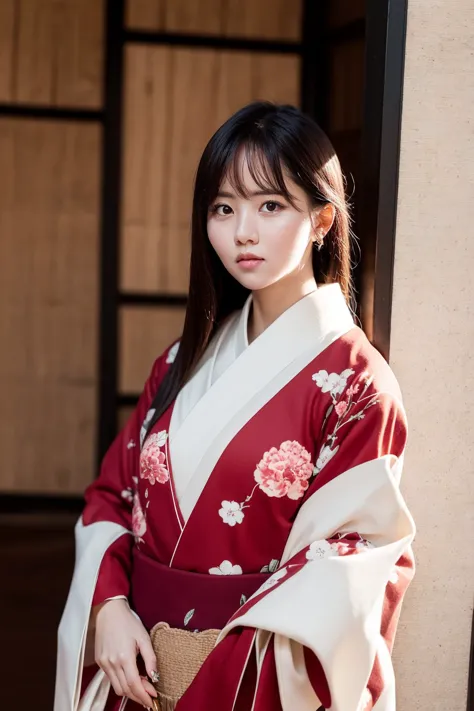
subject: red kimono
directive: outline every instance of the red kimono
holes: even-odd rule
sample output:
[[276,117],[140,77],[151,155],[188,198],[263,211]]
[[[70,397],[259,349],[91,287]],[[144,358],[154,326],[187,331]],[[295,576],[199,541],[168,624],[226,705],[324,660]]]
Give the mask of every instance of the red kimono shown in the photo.
[[77,526],[78,562],[60,629],[55,711],[139,710],[139,706],[116,697],[102,671],[86,667],[87,689],[80,700],[85,637],[91,605],[118,595],[125,596],[148,629],[160,620],[185,630],[222,629],[218,642],[176,708],[180,711],[203,711],[211,705],[220,711],[315,711],[321,706],[332,711],[395,711],[394,679],[390,656],[402,599],[414,571],[410,546],[415,527],[398,488],[407,433],[400,391],[390,367],[354,323],[337,283],[319,288],[286,311],[250,345],[245,341],[250,300],[242,311],[232,316],[215,337],[193,376],[174,402],[148,432],[153,398],[175,355],[178,344],[163,354],[155,363],[133,415],[104,458],[100,477],[87,489],[85,510]]

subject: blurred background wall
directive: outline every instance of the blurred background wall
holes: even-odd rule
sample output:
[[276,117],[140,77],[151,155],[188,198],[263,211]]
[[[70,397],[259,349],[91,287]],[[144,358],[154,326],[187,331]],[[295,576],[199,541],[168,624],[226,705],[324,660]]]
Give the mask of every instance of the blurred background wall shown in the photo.
[[348,192],[358,183],[363,106],[365,1],[339,0],[330,3],[298,0],[135,0],[40,0],[0,0],[0,266],[0,548],[4,571],[0,593],[2,707],[51,711],[57,628],[73,566],[72,528],[80,508],[82,491],[96,474],[98,460],[135,401],[156,355],[180,333],[186,300],[192,184],[198,158],[211,134],[235,109],[257,98],[297,104],[316,117],[330,133],[348,177]]
[[[419,528],[415,547],[419,567],[403,612],[395,653],[398,676],[399,708],[403,711],[462,711],[466,708],[474,581],[474,434],[474,383],[473,370],[474,328],[474,294],[473,290],[474,242],[472,203],[474,192],[474,135],[472,113],[474,102],[474,6],[471,1],[420,0],[409,4],[401,143],[398,212],[394,274],[391,346],[391,363],[400,380],[410,423],[410,431],[403,485]],[[474,709],[474,680],[472,676],[467,711]]]

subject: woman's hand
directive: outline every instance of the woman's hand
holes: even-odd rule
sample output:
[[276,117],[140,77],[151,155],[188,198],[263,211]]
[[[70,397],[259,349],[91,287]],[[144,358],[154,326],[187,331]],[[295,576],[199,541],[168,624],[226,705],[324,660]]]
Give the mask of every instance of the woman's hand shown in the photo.
[[147,673],[151,678],[156,670],[156,659],[150,638],[144,626],[131,611],[126,600],[122,599],[113,599],[105,602],[93,609],[96,630],[95,637],[95,661],[106,674],[110,681],[115,692],[119,696],[126,696],[147,708],[152,708],[152,697],[156,698],[157,694],[151,683],[139,675],[137,664],[137,654],[140,653],[145,664]]

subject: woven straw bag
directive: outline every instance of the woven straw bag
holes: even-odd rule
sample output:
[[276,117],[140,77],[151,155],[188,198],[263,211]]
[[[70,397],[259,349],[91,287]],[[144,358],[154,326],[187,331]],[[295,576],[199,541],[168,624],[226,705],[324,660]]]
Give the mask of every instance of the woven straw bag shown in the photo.
[[150,633],[150,637],[157,661],[157,668],[161,678],[154,685],[158,695],[158,701],[153,702],[155,711],[174,711],[176,704],[192,682],[204,662],[214,647],[220,630],[207,630],[200,632],[193,632],[186,630],[171,628],[167,623],[161,622],[153,627]]

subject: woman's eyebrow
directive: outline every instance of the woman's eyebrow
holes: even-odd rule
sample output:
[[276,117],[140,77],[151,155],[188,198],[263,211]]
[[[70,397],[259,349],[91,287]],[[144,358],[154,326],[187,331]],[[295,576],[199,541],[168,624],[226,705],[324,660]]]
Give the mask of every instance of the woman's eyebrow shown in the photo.
[[[259,190],[250,192],[249,195],[250,197],[279,195],[284,197],[284,193],[278,190],[272,191],[267,189],[263,190]],[[219,191],[216,197],[223,198],[228,198],[232,199],[236,197],[234,193],[229,192],[225,191]]]

